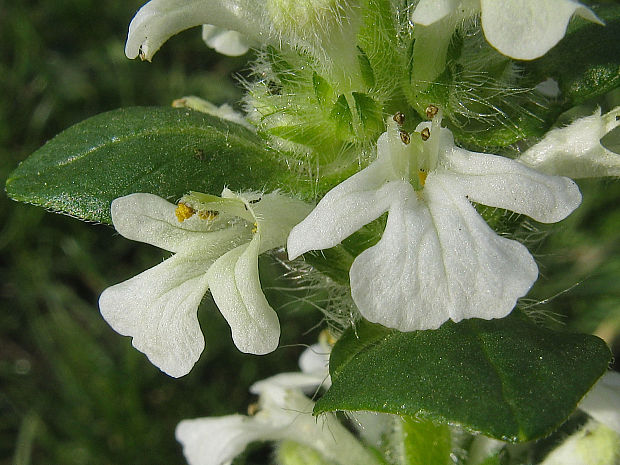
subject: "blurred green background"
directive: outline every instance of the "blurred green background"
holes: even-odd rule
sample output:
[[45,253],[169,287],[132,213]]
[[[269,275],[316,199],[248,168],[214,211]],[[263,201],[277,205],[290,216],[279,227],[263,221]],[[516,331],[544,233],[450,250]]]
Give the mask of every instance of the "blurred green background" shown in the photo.
[[[320,314],[302,307],[281,291],[268,289],[286,286],[277,268],[261,266],[269,300],[281,309],[282,347],[267,357],[240,354],[232,343],[228,326],[207,297],[199,313],[208,348],[190,375],[176,381],[163,374],[130,345],[130,339],[115,334],[100,317],[97,307],[98,294],[105,288],[158,263],[163,257],[161,250],[122,239],[110,227],[89,224],[9,200],[4,194],[0,200],[1,229],[0,234],[0,464],[162,464],[185,463],[174,437],[174,427],[183,418],[244,412],[251,398],[246,390],[255,381],[284,370],[294,370],[303,347],[286,345],[315,342]],[[19,162],[60,131],[97,113],[127,105],[169,105],[173,99],[194,94],[218,103],[239,101],[240,93],[231,75],[245,71],[247,58],[223,59],[205,46],[196,28],[170,40],[151,64],[128,60],[123,53],[128,24],[142,1],[59,0],[48,2],[0,1],[0,168],[2,183]]]
[[[295,296],[278,289],[287,285],[276,265],[264,267],[263,283],[271,303],[279,309],[282,326],[282,347],[268,357],[241,355],[232,344],[226,323],[207,298],[199,312],[208,347],[191,374],[177,381],[164,375],[103,322],[97,310],[97,296],[106,287],[134,275],[161,260],[161,251],[122,239],[109,227],[85,224],[74,219],[16,203],[3,196],[0,200],[1,227],[0,232],[0,464],[163,464],[184,463],[173,429],[182,418],[243,412],[251,399],[246,390],[252,382],[280,371],[294,370],[301,347],[296,344],[316,341],[320,314],[299,303]],[[0,170],[3,182],[18,163],[61,130],[92,115],[121,106],[140,105],[168,105],[173,99],[194,94],[216,103],[239,101],[240,93],[232,76],[246,71],[246,58],[221,58],[203,45],[199,29],[186,32],[167,42],[152,64],[127,60],[123,51],[127,25],[143,1],[61,0],[46,2],[0,0]],[[523,304],[549,324],[599,334],[617,349],[620,320],[620,182],[595,180],[581,183],[585,204],[565,222],[553,227],[553,233],[534,250],[543,276]]]

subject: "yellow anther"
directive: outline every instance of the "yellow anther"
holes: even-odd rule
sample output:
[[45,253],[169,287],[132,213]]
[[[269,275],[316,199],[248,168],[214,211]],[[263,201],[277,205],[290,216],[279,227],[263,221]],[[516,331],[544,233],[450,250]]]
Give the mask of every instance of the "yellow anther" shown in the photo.
[[252,227],[252,231],[253,235],[255,233],[257,233],[258,227],[257,223],[255,221],[253,228]]
[[330,329],[323,329],[320,333],[318,338],[320,343],[330,345],[328,346],[333,346],[337,341],[337,340],[329,330]]
[[219,212],[211,210],[206,210],[204,211],[199,211],[198,214],[199,218],[203,220],[206,220],[210,221],[214,219],[218,216]]
[[424,187],[426,180],[428,175],[426,171],[420,170],[418,172],[418,176],[421,186]]
[[187,219],[191,217],[195,214],[195,211],[189,206],[185,204],[181,203],[179,203],[175,211],[175,214],[179,222],[182,222]]

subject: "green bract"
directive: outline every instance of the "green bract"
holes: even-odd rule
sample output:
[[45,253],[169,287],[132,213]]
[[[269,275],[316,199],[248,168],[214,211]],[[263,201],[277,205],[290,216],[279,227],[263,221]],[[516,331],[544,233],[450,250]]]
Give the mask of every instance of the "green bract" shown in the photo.
[[333,349],[330,365],[333,386],[315,405],[314,414],[336,410],[364,410],[415,416],[464,427],[469,430],[507,441],[518,442],[532,440],[549,433],[565,420],[592,385],[605,371],[610,360],[610,353],[604,342],[593,336],[556,332],[537,326],[523,316],[514,314],[503,319],[487,321],[472,319],[456,324],[449,322],[437,330],[403,333],[363,322],[346,332]]
[[137,107],[116,110],[96,116],[75,125],[58,135],[21,164],[7,179],[7,192],[13,199],[38,205],[87,220],[110,224],[110,203],[116,198],[136,192],[152,193],[168,199],[176,200],[192,189],[218,195],[224,187],[241,191],[277,187],[286,176],[285,169],[276,156],[253,132],[242,126],[213,116],[187,109]]

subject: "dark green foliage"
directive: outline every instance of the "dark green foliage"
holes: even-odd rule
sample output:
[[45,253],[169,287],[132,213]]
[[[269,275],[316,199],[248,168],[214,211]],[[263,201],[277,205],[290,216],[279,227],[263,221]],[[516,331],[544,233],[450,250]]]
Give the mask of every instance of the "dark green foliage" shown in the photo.
[[240,125],[192,110],[161,107],[132,107],[104,113],[81,122],[61,133],[28,158],[7,179],[7,192],[13,199],[38,205],[87,220],[110,223],[109,205],[115,198],[135,192],[149,192],[174,201],[191,190],[219,195],[224,186],[236,191],[279,188],[276,177],[287,170],[275,160],[276,156],[254,133]]
[[517,312],[506,318],[495,320],[470,319],[459,323],[447,322],[440,329],[403,333],[365,322],[346,332],[333,349],[330,365],[333,385],[315,406],[315,413],[336,410],[365,410],[421,417],[435,421],[461,426],[468,430],[512,442],[528,441],[545,435],[561,424],[575,408],[578,402],[607,368],[610,358],[609,350],[603,341],[593,336],[552,331],[535,325]]

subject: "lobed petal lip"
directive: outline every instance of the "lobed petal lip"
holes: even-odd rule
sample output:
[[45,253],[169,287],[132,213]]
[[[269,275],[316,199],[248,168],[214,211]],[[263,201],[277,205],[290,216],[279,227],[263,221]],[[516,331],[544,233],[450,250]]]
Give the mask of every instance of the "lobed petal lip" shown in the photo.
[[256,235],[248,245],[240,246],[221,256],[207,272],[207,279],[210,284],[211,293],[219,309],[231,328],[233,341],[242,352],[261,355],[272,352],[279,345],[280,327],[277,315],[266,299],[261,289],[258,271],[258,248],[260,244],[260,238]]
[[186,375],[197,361],[205,346],[204,340],[197,316],[198,306],[208,288],[204,273],[211,262],[193,261],[178,254],[128,280],[105,289],[99,299],[100,312],[108,324],[119,334],[132,337],[132,343],[135,348],[146,355],[153,364],[172,377],[180,377]]

